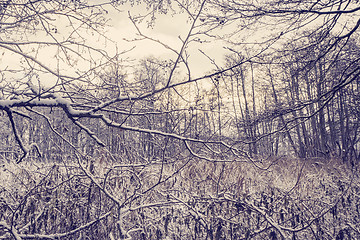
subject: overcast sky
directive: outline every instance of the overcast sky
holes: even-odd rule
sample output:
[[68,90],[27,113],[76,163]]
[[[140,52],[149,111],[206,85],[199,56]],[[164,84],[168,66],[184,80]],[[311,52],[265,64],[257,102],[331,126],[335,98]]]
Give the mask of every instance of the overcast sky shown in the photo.
[[[110,12],[105,16],[110,19],[109,24],[110,26],[105,29],[107,31],[106,35],[115,42],[120,52],[134,48],[133,50],[123,55],[122,58],[128,58],[140,60],[150,56],[156,57],[163,60],[171,58],[174,62],[177,57],[174,53],[160,44],[148,40],[138,41],[130,41],[139,37],[135,27],[129,18],[129,11],[132,17],[145,13],[145,6],[136,4],[133,8],[128,5],[120,6],[121,12],[117,11],[108,5],[107,10]],[[178,38],[185,39],[190,28],[191,22],[187,21],[189,17],[185,14],[167,15],[158,15],[154,27],[148,28],[146,21],[142,22],[138,26],[143,33],[166,44],[170,47],[178,51],[181,49],[182,41]],[[190,55],[189,61],[191,70],[192,77],[200,76],[214,67],[207,58],[198,51],[199,47],[211,57],[216,59],[222,62],[224,52],[222,46],[213,42],[200,44],[200,43],[193,42],[187,50]],[[59,63],[63,73],[70,75],[77,75],[65,64],[55,60],[58,53],[57,47],[49,47],[39,48],[34,44],[34,52],[30,53],[45,65],[53,69],[57,69]],[[16,69],[21,70],[13,74],[9,73],[8,77],[17,79],[26,77],[21,69],[27,63],[22,60],[18,54],[3,49],[0,52],[0,69]],[[115,53],[113,44],[104,45],[104,41],[90,35],[86,39],[86,44],[99,48],[109,50],[110,57]],[[67,30],[68,22],[55,21],[58,28],[58,32],[52,34],[60,41],[64,41],[69,35],[72,29]],[[30,35],[28,40],[41,41],[54,41],[51,37],[45,33],[37,32],[36,35]],[[56,82],[56,77],[52,75],[47,74],[40,76],[46,83],[51,84]],[[85,71],[89,68],[86,62],[82,63],[80,58],[78,66],[83,66]],[[22,50],[28,51],[27,46],[21,46]],[[21,36],[17,36],[21,42]]]
[[[136,29],[129,18],[128,10],[133,17],[144,12],[144,6],[140,5],[136,5],[133,7],[123,6],[124,12],[109,11],[111,21],[109,22],[112,26],[109,30],[108,35],[118,43],[119,52],[120,51],[135,47],[133,50],[125,55],[132,58],[141,59],[150,56],[158,57],[164,59],[171,59],[175,60],[177,56],[172,52],[160,44],[149,40],[137,41],[130,42],[128,41],[139,37]],[[173,16],[169,15],[159,15],[158,13],[154,27],[150,28],[148,27],[146,22],[142,22],[139,27],[143,34],[160,41],[178,51],[181,49],[182,41],[178,38],[185,39],[190,29],[190,23],[186,14],[178,14]],[[192,42],[187,50],[190,55],[189,61],[193,77],[198,76],[214,68],[214,67],[207,58],[198,50],[200,49],[208,54],[211,58],[215,58],[219,62],[223,61],[223,56],[225,52],[222,46],[215,42],[205,43],[200,43]]]

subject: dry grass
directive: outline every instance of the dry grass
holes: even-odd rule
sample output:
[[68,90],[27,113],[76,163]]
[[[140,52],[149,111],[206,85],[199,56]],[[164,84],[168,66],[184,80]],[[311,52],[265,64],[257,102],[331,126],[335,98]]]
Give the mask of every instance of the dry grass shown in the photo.
[[[158,163],[130,166],[122,166],[109,162],[95,163],[92,171],[98,186],[73,162],[54,164],[27,162],[20,164],[5,163],[1,170],[1,193],[0,220],[14,226],[22,236],[33,234],[49,235],[69,232],[99,218],[105,214],[111,213],[100,221],[73,234],[62,239],[106,239],[110,238],[119,239],[129,237],[136,239],[273,239],[277,238],[314,239],[358,239],[360,234],[356,226],[360,213],[360,193],[359,176],[345,165],[335,160],[316,159],[302,160],[281,158],[262,160],[265,167],[276,161],[268,170],[262,170],[249,163],[212,163],[195,159],[184,158],[172,163],[162,164]],[[11,237],[6,229],[0,233],[4,238]],[[109,194],[116,199],[117,203],[110,199]]]

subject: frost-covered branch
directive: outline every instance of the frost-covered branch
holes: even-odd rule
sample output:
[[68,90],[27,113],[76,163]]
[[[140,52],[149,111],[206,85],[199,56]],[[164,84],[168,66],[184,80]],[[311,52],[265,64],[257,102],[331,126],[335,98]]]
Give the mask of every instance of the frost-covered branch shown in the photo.
[[68,232],[63,233],[51,234],[45,235],[47,234],[19,234],[17,235],[21,238],[18,239],[24,239],[22,238],[29,239],[53,239],[53,240],[62,238],[67,237],[71,235],[75,234],[88,228],[89,228],[95,224],[109,216],[112,213],[110,212],[107,213],[102,215],[98,218],[79,227],[75,228],[75,229]]
[[11,124],[12,130],[14,134],[16,142],[18,143],[20,147],[23,152],[23,154],[20,159],[17,160],[17,163],[20,163],[23,159],[27,157],[31,148],[35,148],[40,157],[41,155],[41,153],[39,148],[36,143],[32,143],[28,146],[25,145],[19,134],[14,120],[13,113],[11,109],[7,107],[4,108],[8,116],[9,120]]

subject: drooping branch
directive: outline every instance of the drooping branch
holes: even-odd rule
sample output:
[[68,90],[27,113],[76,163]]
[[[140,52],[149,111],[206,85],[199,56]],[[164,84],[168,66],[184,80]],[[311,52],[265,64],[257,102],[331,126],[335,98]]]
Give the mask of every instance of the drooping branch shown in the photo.
[[11,124],[12,130],[14,134],[15,139],[18,144],[23,152],[23,153],[19,160],[17,160],[17,163],[19,163],[28,155],[31,148],[35,148],[40,157],[41,155],[41,153],[39,148],[36,143],[32,143],[28,146],[25,145],[18,132],[14,119],[13,115],[13,111],[10,108],[6,107],[4,109],[6,112],[8,116],[8,118]]

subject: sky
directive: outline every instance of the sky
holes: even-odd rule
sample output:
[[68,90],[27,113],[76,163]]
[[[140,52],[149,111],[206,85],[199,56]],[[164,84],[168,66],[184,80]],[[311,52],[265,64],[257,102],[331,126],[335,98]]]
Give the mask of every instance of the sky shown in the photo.
[[[140,14],[144,14],[146,10],[144,5],[136,5],[131,8],[129,4],[125,5],[119,6],[120,12],[109,6],[105,7],[108,13],[105,17],[109,18],[108,26],[105,29],[107,37],[113,40],[117,47],[117,51],[120,52],[133,49],[120,56],[125,60],[130,59],[140,60],[151,56],[163,60],[169,60],[176,61],[177,55],[173,52],[157,42],[148,40],[132,41],[139,37],[136,28],[130,19],[129,14],[134,17]],[[152,38],[169,46],[179,52],[182,46],[182,39],[186,38],[191,26],[191,21],[186,13],[171,15],[170,13],[166,15],[162,14],[156,14],[156,19],[153,27],[148,27],[146,20],[137,25],[142,33]],[[214,59],[219,66],[223,65],[225,53],[230,53],[223,48],[224,44],[223,42],[213,40],[205,43],[191,42],[189,46],[186,50],[189,57],[188,61],[190,66],[191,73],[193,78],[199,77],[216,68],[208,58]],[[61,68],[65,73],[76,75],[76,72],[71,72],[69,66],[56,60],[58,54],[55,47],[47,47],[40,49],[35,49],[35,52],[30,54],[36,55],[37,59],[53,69],[57,69],[59,63]],[[105,48],[111,55],[117,52],[113,43],[104,43],[104,41],[85,33],[85,43],[100,49]],[[0,69],[5,69],[9,66],[21,65],[19,60],[19,56],[6,50],[5,56],[0,59]],[[61,30],[68,27],[68,23],[62,22],[56,22],[58,29],[57,33],[52,34],[60,41],[65,40],[69,33],[65,32],[73,29]],[[38,32],[32,37],[32,40],[53,41],[50,37]],[[78,65],[86,70],[92,67],[87,65],[85,60],[82,64],[80,58]],[[52,76],[52,78],[46,76],[44,82],[52,82],[56,81],[56,77]],[[97,4],[102,1],[89,0]],[[202,54],[200,50],[206,53],[207,57]],[[26,50],[26,45],[21,47]],[[221,31],[219,27],[216,31]],[[0,48],[0,56],[2,53]]]
[[[124,5],[119,7],[122,11],[117,11],[108,5],[107,9],[109,13],[105,16],[109,19],[108,25],[105,29],[107,37],[113,40],[120,52],[132,49],[132,50],[120,56],[124,59],[133,59],[140,60],[150,56],[166,60],[172,59],[174,62],[177,57],[173,52],[160,44],[149,40],[133,41],[134,39],[139,38],[136,28],[130,19],[129,14],[133,17],[145,13],[145,5],[135,5],[133,8],[128,5]],[[166,15],[156,14],[157,18],[153,27],[148,27],[146,21],[138,24],[139,29],[146,35],[161,42],[178,51],[181,49],[182,45],[181,39],[185,39],[190,28],[190,23],[186,14]],[[207,58],[200,53],[199,47],[210,56],[220,60],[223,60],[223,50],[220,45],[212,42],[204,44],[193,42],[188,50],[192,77],[198,77],[213,69],[214,67]],[[67,65],[55,60],[58,53],[56,47],[48,47],[33,50],[37,51],[32,53],[41,62],[45,65],[53,69],[57,69],[57,64],[60,64],[60,68],[68,74],[77,75],[72,70],[68,69]],[[17,54],[5,50],[0,52],[0,69],[15,68],[21,70],[21,64],[27,65]],[[111,54],[115,52],[114,44],[110,43],[104,46],[104,41],[90,35],[86,39],[85,43],[98,48],[104,48]],[[57,21],[58,31],[52,34],[60,41],[66,39],[69,35],[65,31],[67,23]],[[44,33],[37,32],[36,35],[29,36],[32,41],[54,41]],[[45,85],[52,85],[57,81],[55,76],[44,75],[40,76]],[[22,71],[18,73],[8,75],[16,79],[24,77],[23,74],[19,76]],[[78,65],[85,69],[89,67],[79,59]],[[20,46],[26,52],[28,46]],[[19,41],[22,41],[19,34]]]
[[[177,56],[171,51],[160,44],[150,40],[134,41],[130,41],[139,37],[136,29],[129,17],[129,13],[133,17],[144,12],[144,6],[140,5],[136,5],[133,7],[125,6],[123,7],[124,11],[120,12],[110,11],[110,20],[109,24],[113,26],[108,29],[108,35],[117,42],[119,50],[130,49],[134,47],[135,48],[124,56],[137,59],[142,59],[151,56],[158,57],[162,59],[171,59],[175,61]],[[146,35],[161,42],[178,51],[182,48],[182,41],[179,39],[185,39],[190,29],[190,23],[186,14],[177,14],[172,16],[159,14],[155,16],[157,18],[153,27],[148,27],[146,21],[138,25],[141,32]],[[200,49],[208,54],[212,58],[217,59],[220,63],[223,59],[223,56],[225,52],[222,46],[215,42],[203,43],[192,42],[187,50],[189,55],[189,61],[191,68],[192,77],[200,76],[214,68],[207,57],[202,54],[199,50]]]

